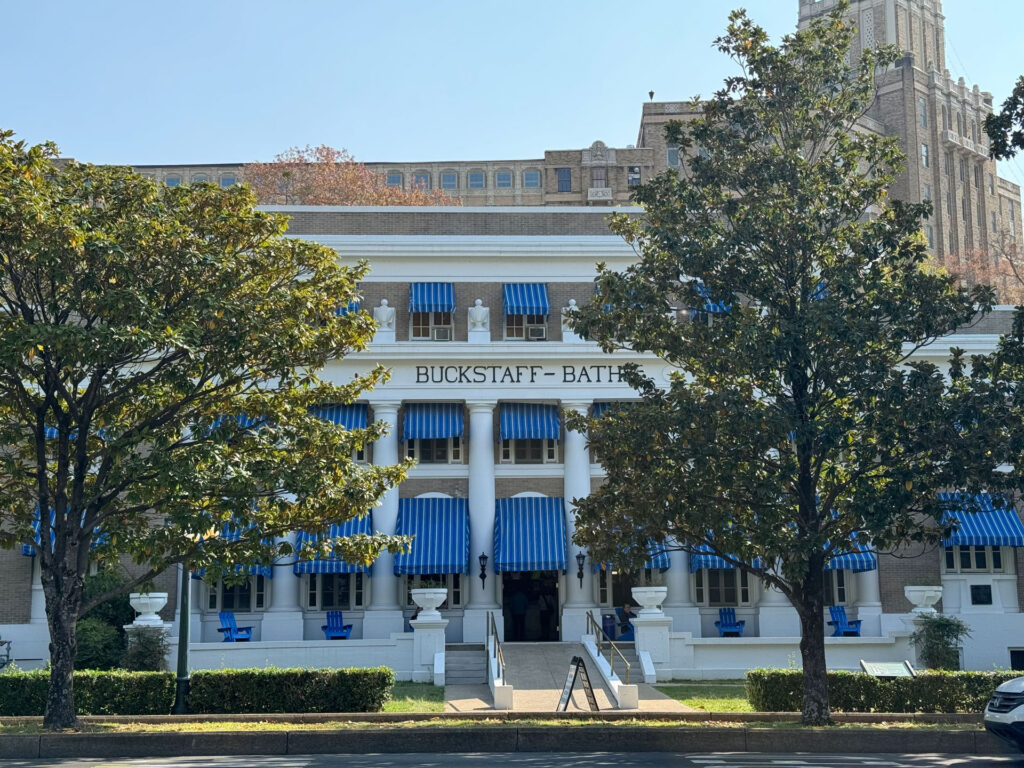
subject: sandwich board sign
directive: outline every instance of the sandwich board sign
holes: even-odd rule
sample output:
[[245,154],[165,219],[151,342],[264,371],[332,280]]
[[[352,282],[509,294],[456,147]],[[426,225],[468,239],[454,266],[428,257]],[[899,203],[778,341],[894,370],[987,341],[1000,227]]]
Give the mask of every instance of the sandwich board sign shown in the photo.
[[599,709],[584,661],[581,656],[575,656],[571,659],[566,680],[556,711],[567,711],[568,703],[577,680],[580,679],[591,711],[599,711]]

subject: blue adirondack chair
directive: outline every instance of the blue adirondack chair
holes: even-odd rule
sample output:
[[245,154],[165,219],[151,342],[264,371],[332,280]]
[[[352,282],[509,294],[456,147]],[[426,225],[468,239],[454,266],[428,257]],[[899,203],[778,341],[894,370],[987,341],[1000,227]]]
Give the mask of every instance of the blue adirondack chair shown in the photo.
[[[628,619],[624,619],[622,609],[617,607],[616,612],[618,620],[618,628],[619,634],[618,641],[627,642],[632,642],[635,640],[634,627]],[[635,614],[630,615],[635,617]]]
[[719,615],[720,619],[714,623],[719,632],[720,637],[733,636],[738,637],[742,636],[745,620],[736,621],[735,608],[720,608]]
[[832,620],[828,622],[829,627],[833,625],[834,629],[832,636],[840,636],[859,637],[861,634],[861,620],[848,621],[844,606],[830,606],[829,608]]
[[326,639],[348,639],[352,630],[353,624],[343,624],[343,613],[340,611],[329,611],[327,614],[327,624],[321,626]]
[[233,611],[220,611],[219,616],[221,627],[217,630],[224,634],[223,642],[242,642],[251,640],[252,626],[238,628]]

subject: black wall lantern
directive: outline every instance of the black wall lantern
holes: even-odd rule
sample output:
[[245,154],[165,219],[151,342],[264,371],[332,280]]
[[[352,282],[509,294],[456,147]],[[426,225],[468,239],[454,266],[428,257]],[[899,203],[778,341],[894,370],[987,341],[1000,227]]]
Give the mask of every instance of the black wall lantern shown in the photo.
[[577,574],[579,581],[581,589],[583,585],[584,569],[584,565],[586,558],[586,553],[579,551],[576,556],[576,560],[578,567],[578,572]]
[[488,556],[482,552],[478,558],[480,569],[479,577],[483,586],[481,587],[485,586],[486,574],[486,568],[488,560]]

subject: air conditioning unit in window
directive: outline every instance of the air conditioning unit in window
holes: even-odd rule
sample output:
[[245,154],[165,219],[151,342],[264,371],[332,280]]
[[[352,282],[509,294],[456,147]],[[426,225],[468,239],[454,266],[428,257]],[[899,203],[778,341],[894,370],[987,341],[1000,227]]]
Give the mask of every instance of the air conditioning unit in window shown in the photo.
[[434,328],[432,331],[432,339],[435,341],[448,341],[452,339],[452,332],[451,328]]
[[527,326],[527,340],[546,340],[546,326]]

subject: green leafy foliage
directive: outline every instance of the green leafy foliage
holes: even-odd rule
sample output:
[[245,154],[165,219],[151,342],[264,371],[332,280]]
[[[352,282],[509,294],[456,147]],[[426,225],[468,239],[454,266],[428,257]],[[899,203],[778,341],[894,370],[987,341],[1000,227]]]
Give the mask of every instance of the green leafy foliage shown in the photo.
[[262,669],[205,671],[192,673],[189,706],[191,712],[202,714],[256,712],[380,712],[389,697],[395,681],[393,669],[385,667],[372,668],[328,669]]
[[[112,671],[75,671],[74,676],[77,714],[118,715],[169,714],[173,703],[175,683],[174,674],[166,672],[132,672],[116,670]],[[44,670],[0,674],[0,716],[38,716],[44,714],[50,675]]]
[[[332,525],[365,513],[405,475],[406,466],[361,466],[352,460],[353,450],[382,436],[382,424],[350,431],[319,418],[309,409],[328,403],[351,403],[388,375],[380,366],[337,386],[317,376],[327,362],[366,347],[374,327],[366,312],[338,313],[357,297],[356,285],[367,265],[342,266],[331,248],[285,236],[286,218],[257,210],[250,190],[205,184],[167,188],[126,169],[59,161],[54,145],[29,146],[0,130],[0,446],[0,547],[33,546],[39,559],[51,637],[52,691],[47,726],[73,726],[71,637],[78,617],[115,594],[145,583],[169,566],[185,560],[211,575],[239,578],[235,568],[294,554],[282,537],[298,529],[323,534]],[[369,563],[383,550],[400,551],[408,541],[376,533],[336,541],[324,536],[302,556],[332,552],[349,562]],[[91,560],[115,564],[121,557],[143,566],[130,581],[85,599],[82,586]]]
[[959,670],[959,649],[963,638],[970,636],[970,627],[957,617],[940,614],[922,615],[918,620],[920,625],[911,636],[911,640],[917,647],[918,657],[927,668],[939,670]]
[[948,276],[929,271],[921,224],[931,207],[890,200],[887,191],[905,166],[896,140],[856,129],[875,97],[875,77],[897,56],[893,49],[868,50],[852,70],[845,60],[854,31],[841,1],[830,14],[773,47],[765,31],[738,10],[717,44],[741,69],[708,101],[695,103],[696,119],[668,124],[665,137],[689,158],[680,172],[671,169],[635,191],[643,216],[614,218],[613,228],[637,249],[638,260],[620,273],[600,267],[597,294],[573,322],[576,331],[598,340],[606,351],[624,348],[657,355],[677,371],[667,386],[638,366],[627,373],[640,401],[593,421],[569,414],[567,424],[588,431],[592,452],[608,471],[607,482],[578,504],[577,541],[594,560],[639,567],[649,540],[690,549],[703,545],[785,594],[800,614],[805,682],[804,723],[828,723],[823,626],[825,568],[829,560],[857,546],[893,547],[908,541],[935,540],[944,508],[938,490],[1000,487],[992,446],[1001,421],[990,409],[985,366],[972,368],[955,352],[948,384],[938,366],[909,356],[992,308],[992,291],[981,287],[970,296]]
[[165,631],[159,627],[130,627],[126,632],[126,641],[124,653],[121,662],[121,667],[128,670],[137,671],[163,671],[167,668],[166,658],[169,648]]
[[86,576],[83,588],[83,602],[90,603],[95,597],[117,592],[113,596],[97,604],[81,617],[97,619],[114,627],[120,632],[124,626],[133,623],[136,612],[132,609],[125,586],[130,582],[126,575],[113,568],[104,568],[96,573]]
[[[920,712],[977,713],[982,711],[998,685],[1019,675],[1012,671],[972,672],[926,672],[912,678],[877,678],[863,673],[832,671],[828,673],[829,700],[834,709],[846,712],[887,712],[910,713]],[[802,703],[803,674],[798,670],[757,669],[747,672],[747,695],[755,711],[799,711]]]
[[1004,103],[1000,112],[987,115],[983,127],[989,138],[991,156],[996,159],[1008,159],[1024,148],[1024,76],[1020,76],[1011,94]]
[[109,670],[119,666],[124,650],[124,636],[114,627],[98,618],[88,617],[77,622],[76,634],[77,638],[77,650],[75,658],[75,668],[86,670]]

